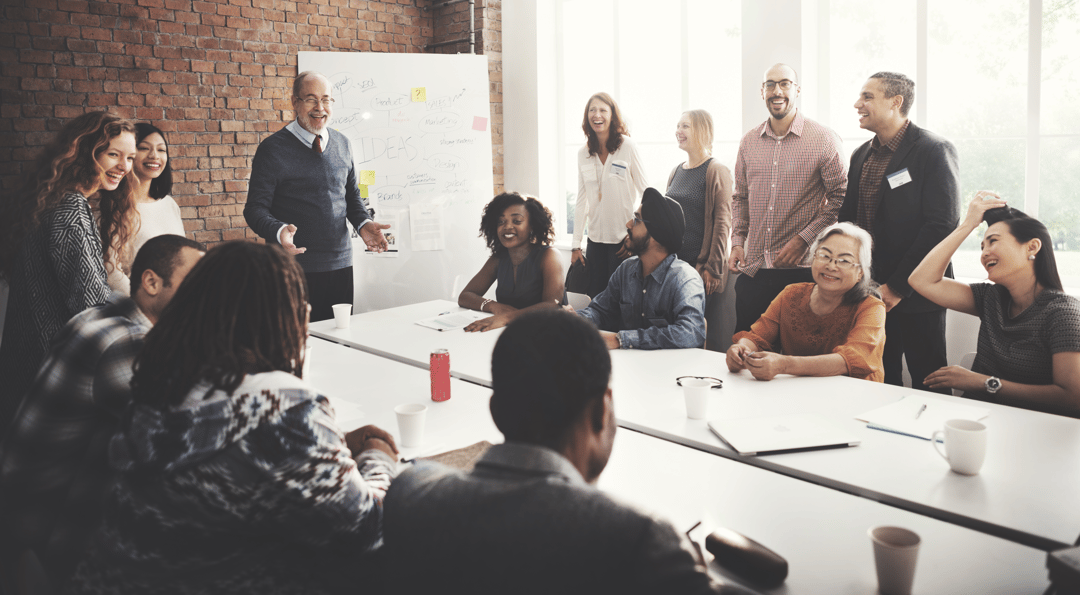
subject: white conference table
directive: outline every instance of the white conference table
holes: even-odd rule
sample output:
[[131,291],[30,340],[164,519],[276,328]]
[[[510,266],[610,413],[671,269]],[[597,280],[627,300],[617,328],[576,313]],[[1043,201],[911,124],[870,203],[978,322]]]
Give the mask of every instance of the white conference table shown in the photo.
[[464,447],[480,441],[501,442],[502,438],[491,419],[488,406],[491,389],[451,378],[451,398],[443,402],[433,402],[430,397],[430,375],[423,370],[316,338],[310,338],[309,343],[312,347],[308,372],[304,379],[330,399],[338,425],[345,433],[364,425],[374,424],[391,433],[397,441],[399,435],[394,406],[409,403],[422,403],[428,407],[423,445],[418,448],[400,448],[403,458],[410,459]]
[[877,580],[868,528],[879,525],[897,525],[918,532],[922,541],[918,555],[913,592],[917,594],[1006,593],[1040,594],[1049,586],[1045,552],[956,525],[732,461],[622,428],[617,434],[611,459],[597,486],[620,499],[671,521],[678,531],[685,531],[701,520],[703,524],[693,535],[700,539],[705,529],[724,527],[738,531],[772,549],[789,561],[789,575],[783,586],[768,591],[724,571],[714,562],[710,567],[728,579],[768,593],[876,594]]
[[[867,528],[880,524],[900,525],[918,532],[923,539],[916,574],[916,593],[1039,593],[1047,586],[1044,552],[954,525],[759,469],[625,429],[617,433],[612,458],[598,486],[621,499],[671,520],[682,531],[704,518],[709,525],[730,527],[771,547],[787,559],[791,568],[786,584],[768,593],[873,593],[876,582]],[[423,403],[429,406],[424,447],[401,452],[405,458],[439,453],[481,441],[502,442],[488,411],[489,388],[451,379],[451,400],[439,404],[429,400],[429,376],[424,370],[313,338],[307,381],[331,399],[340,426],[347,431],[372,422],[397,435],[393,406],[404,403]],[[715,563],[712,570],[725,574]],[[734,574],[725,579],[740,582]]]
[[[780,377],[768,382],[755,381],[747,372],[729,374],[722,353],[691,349],[650,351],[622,350],[612,352],[616,415],[621,426],[684,445],[1047,550],[1074,544],[1080,531],[1080,461],[1080,420],[989,404],[977,404],[990,409],[988,455],[980,475],[966,478],[951,472],[927,441],[867,429],[855,416],[918,391],[843,377],[821,378]],[[414,324],[417,320],[460,309],[452,301],[438,300],[352,316],[350,329],[336,329],[332,320],[311,324],[312,334],[427,370],[429,353],[439,346],[450,349],[451,375],[490,387],[490,355],[501,329],[485,333],[439,332]],[[710,394],[710,418],[735,418],[810,412],[830,417],[863,439],[860,447],[752,457],[740,456],[712,433],[704,421],[687,420],[681,390],[674,381],[680,375],[714,376],[723,379],[726,385]],[[921,392],[925,396],[956,402],[959,398]]]

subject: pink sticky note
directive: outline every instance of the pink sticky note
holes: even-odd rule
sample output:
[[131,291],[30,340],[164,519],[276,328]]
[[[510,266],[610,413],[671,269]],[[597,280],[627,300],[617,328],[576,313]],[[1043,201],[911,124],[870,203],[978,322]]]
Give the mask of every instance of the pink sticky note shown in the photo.
[[482,117],[478,116],[474,116],[473,124],[472,129],[478,131],[485,131],[487,128],[487,118]]

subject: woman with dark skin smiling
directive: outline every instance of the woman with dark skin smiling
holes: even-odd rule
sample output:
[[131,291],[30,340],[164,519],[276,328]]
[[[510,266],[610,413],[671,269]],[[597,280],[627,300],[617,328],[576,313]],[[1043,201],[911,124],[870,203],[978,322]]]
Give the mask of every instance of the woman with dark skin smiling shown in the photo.
[[[970,371],[959,366],[946,366],[930,374],[924,382],[929,386],[964,390],[965,397],[1080,418],[1080,300],[1063,292],[1049,232],[1041,222],[1007,205],[996,193],[980,191],[970,203],[965,217],[954,231],[925,257],[908,279],[912,288],[941,306],[980,317],[981,323],[976,357]],[[984,220],[988,225],[981,244],[981,261],[991,282],[968,284],[943,277],[951,258],[963,242]]]
[[883,362],[885,309],[871,278],[871,238],[867,232],[849,223],[837,223],[825,229],[818,237],[811,249],[813,283],[791,284],[783,290],[748,332],[737,333],[727,353],[727,366],[734,373],[746,368],[757,380],[770,380],[780,373],[801,376],[834,376],[843,375],[879,382],[884,380]]
[[[525,311],[548,307],[558,307],[564,297],[563,272],[555,250],[549,246],[555,238],[551,212],[533,197],[524,197],[517,193],[506,193],[496,196],[484,209],[479,234],[485,238],[492,255],[459,295],[458,306],[495,314],[490,317],[476,321],[466,327],[465,332],[486,331],[502,327]],[[482,297],[497,280],[496,300],[486,299]]]

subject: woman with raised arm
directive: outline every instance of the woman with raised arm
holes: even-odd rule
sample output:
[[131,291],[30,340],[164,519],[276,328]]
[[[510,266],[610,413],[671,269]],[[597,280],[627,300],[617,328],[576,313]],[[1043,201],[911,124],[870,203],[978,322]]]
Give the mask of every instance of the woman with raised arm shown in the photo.
[[717,351],[726,348],[726,337],[721,326],[720,294],[724,290],[729,270],[726,265],[732,217],[733,178],[729,169],[711,156],[713,137],[713,120],[706,110],[692,110],[683,113],[677,125],[676,136],[679,147],[687,153],[688,160],[674,168],[668,179],[666,195],[675,200],[682,206],[686,223],[682,248],[678,253],[678,258],[694,266],[702,277],[706,293],[706,349]]
[[793,284],[784,289],[751,328],[734,336],[734,344],[727,350],[727,366],[734,373],[746,368],[757,380],[770,380],[778,374],[805,376],[847,376],[879,382],[884,382],[883,353],[885,338],[885,307],[871,278],[872,239],[865,230],[846,222],[832,225],[822,232],[811,247],[813,283]]
[[[965,397],[1080,418],[1080,300],[1065,293],[1057,270],[1052,241],[1045,225],[1020,211],[1011,208],[994,192],[980,191],[971,202],[966,215],[957,228],[927,255],[910,276],[909,282],[913,289],[941,306],[980,317],[981,323],[976,357],[970,371],[958,366],[946,366],[930,374],[925,381],[928,386],[963,390]],[[991,283],[967,284],[943,277],[950,260],[962,243],[984,220],[988,225],[981,244],[981,261]]]
[[[555,237],[551,212],[536,199],[512,192],[498,195],[485,207],[480,227],[480,235],[485,238],[492,255],[460,294],[458,302],[461,307],[493,313],[494,316],[478,320],[465,327],[465,332],[486,331],[503,327],[523,312],[546,307],[556,307],[564,300],[563,271],[555,249],[550,247]],[[482,297],[496,281],[496,298],[492,300]]]
[[[590,97],[586,107],[582,125],[587,141],[578,154],[578,191],[575,209],[571,259],[571,265],[583,260],[586,264],[589,297],[594,297],[605,288],[612,273],[629,254],[621,245],[626,235],[625,221],[631,220],[644,191],[648,186],[640,158],[616,103],[607,93],[598,93]],[[587,249],[583,255],[581,243],[587,225],[588,231]]]
[[[79,312],[105,301],[109,294],[102,246],[126,243],[131,236],[132,180],[129,175],[136,155],[134,125],[114,115],[102,111],[88,113],[69,121],[43,150],[26,174],[21,188],[0,200],[0,274],[10,285],[0,356],[0,376],[4,384],[0,401],[0,437],[3,436],[19,402],[33,380],[57,331]],[[96,201],[99,215],[96,227],[89,200]]]
[[140,247],[150,238],[166,234],[186,236],[179,206],[170,195],[173,179],[167,142],[162,131],[150,123],[137,123],[136,128],[137,158],[132,169],[136,179],[134,191],[134,208],[137,215],[137,227],[128,245],[119,249],[110,249],[111,264],[108,277],[110,287],[125,294],[130,294],[130,267]]

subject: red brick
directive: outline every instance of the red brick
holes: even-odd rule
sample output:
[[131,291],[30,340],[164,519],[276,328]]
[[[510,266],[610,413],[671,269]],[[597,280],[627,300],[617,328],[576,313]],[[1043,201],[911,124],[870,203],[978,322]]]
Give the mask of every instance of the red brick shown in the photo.
[[190,65],[187,60],[167,59],[163,61],[163,69],[169,71],[186,71],[190,70]]

